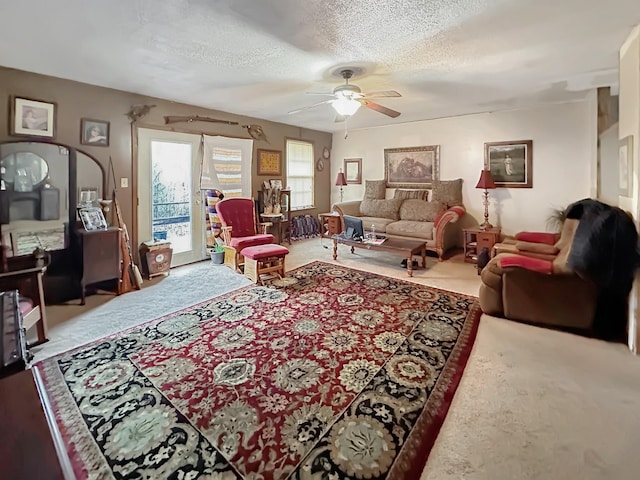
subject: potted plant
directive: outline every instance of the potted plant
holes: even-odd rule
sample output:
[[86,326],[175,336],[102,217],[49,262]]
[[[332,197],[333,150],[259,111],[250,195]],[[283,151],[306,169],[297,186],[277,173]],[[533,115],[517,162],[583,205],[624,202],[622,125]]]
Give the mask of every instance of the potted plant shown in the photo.
[[216,242],[211,251],[211,262],[214,264],[223,264],[224,262],[224,249],[222,244]]

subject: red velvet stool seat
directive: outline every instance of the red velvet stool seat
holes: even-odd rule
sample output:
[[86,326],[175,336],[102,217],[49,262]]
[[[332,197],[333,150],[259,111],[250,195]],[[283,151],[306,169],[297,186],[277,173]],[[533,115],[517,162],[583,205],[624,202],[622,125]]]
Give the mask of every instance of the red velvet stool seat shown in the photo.
[[241,252],[245,259],[244,273],[245,277],[255,283],[263,283],[262,276],[268,274],[282,278],[285,274],[285,256],[290,252],[286,247],[276,244],[266,244],[264,245],[257,245],[244,248]]

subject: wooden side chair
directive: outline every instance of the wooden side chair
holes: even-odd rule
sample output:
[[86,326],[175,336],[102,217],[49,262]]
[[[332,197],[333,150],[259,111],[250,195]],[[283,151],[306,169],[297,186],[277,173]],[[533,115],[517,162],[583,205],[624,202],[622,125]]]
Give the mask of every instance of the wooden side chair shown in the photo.
[[47,322],[44,297],[43,280],[49,261],[49,255],[43,250],[37,250],[33,254],[10,257],[6,257],[6,250],[4,244],[1,249],[2,260],[0,264],[0,291],[17,290],[19,294],[19,302],[23,320],[23,327],[27,331],[35,326],[38,339],[29,345],[37,345],[47,341]]
[[270,221],[258,224],[257,220],[254,199],[237,197],[223,199],[216,204],[216,209],[222,225],[221,233],[224,242],[225,256],[224,264],[238,271],[242,271],[244,264],[244,258],[241,251],[245,248],[260,245],[271,244],[275,242],[275,237],[267,232],[267,228],[271,225]]

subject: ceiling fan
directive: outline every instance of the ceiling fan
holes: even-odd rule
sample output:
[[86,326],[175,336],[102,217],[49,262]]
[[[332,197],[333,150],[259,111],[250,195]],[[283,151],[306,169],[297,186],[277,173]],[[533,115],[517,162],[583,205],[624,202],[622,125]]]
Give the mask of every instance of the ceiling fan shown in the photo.
[[332,93],[323,93],[307,92],[308,94],[333,96],[334,98],[288,112],[290,114],[294,114],[298,112],[326,104],[331,104],[337,113],[335,121],[340,122],[352,115],[362,106],[366,107],[395,119],[401,113],[369,100],[373,98],[396,97],[401,97],[401,94],[393,90],[385,91],[377,91],[366,93],[362,93],[361,89],[356,85],[349,83],[349,79],[353,76],[353,70],[349,69],[345,69],[340,71],[341,76],[345,79],[345,84],[337,86]]

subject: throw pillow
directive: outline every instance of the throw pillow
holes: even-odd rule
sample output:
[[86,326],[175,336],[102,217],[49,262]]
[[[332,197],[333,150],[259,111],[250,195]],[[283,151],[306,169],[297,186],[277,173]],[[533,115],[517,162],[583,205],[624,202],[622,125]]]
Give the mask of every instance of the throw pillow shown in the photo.
[[396,189],[394,195],[394,199],[418,199],[428,201],[428,190],[408,190]]
[[395,220],[399,220],[399,210],[403,200],[391,199],[371,199],[365,198],[360,204],[360,212],[361,216],[384,218]]
[[462,178],[449,181],[433,181],[432,190],[432,200],[444,203],[449,208],[452,206],[463,204],[462,193]]
[[373,181],[369,180],[365,180],[365,190],[364,199],[385,199],[386,193],[386,181],[384,180]]
[[431,222],[434,222],[440,212],[445,210],[445,206],[440,202],[427,202],[423,200],[413,199],[407,199],[409,200],[404,200],[400,208],[400,220]]

